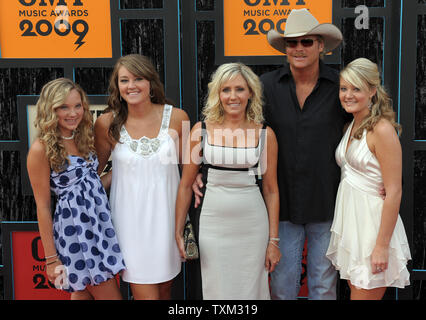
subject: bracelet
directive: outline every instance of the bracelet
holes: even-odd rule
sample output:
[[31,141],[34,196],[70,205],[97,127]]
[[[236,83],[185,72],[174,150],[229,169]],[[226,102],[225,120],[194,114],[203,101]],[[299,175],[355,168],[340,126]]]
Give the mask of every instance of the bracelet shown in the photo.
[[59,261],[59,258],[54,259],[56,260],[46,263],[46,266],[53,264]]
[[278,241],[279,243],[280,239],[281,238],[276,237],[278,238],[269,238],[269,241]]
[[270,243],[275,246],[275,247],[280,248],[277,244],[270,240],[269,243]]
[[58,256],[57,252],[56,254],[46,257],[45,258],[46,260],[52,258],[57,257]]

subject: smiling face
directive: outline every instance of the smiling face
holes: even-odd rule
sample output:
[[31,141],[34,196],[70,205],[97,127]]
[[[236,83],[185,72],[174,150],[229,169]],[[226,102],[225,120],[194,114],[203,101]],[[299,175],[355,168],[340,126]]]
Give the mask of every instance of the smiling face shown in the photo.
[[340,81],[339,98],[342,105],[346,112],[351,113],[355,116],[360,115],[363,117],[369,113],[368,105],[376,92],[376,88],[363,88],[357,87],[348,82],[341,78]]
[[142,77],[136,76],[127,70],[129,69],[123,66],[118,70],[118,84],[120,95],[127,103],[129,105],[136,105],[145,102],[150,101],[150,82]]
[[245,79],[239,74],[234,77],[224,82],[220,90],[219,99],[220,97],[221,104],[224,110],[224,115],[234,116],[245,116],[248,100],[251,98],[252,94]]
[[62,136],[68,137],[72,135],[72,133],[78,126],[82,120],[84,112],[84,109],[80,93],[76,89],[72,89],[62,105],[55,108],[55,112],[58,119],[58,127],[60,131]]
[[289,63],[292,68],[301,69],[307,68],[314,65],[318,65],[321,53],[324,49],[324,44],[320,39],[315,36],[300,36],[302,37],[289,38],[286,42],[286,47],[287,59]]

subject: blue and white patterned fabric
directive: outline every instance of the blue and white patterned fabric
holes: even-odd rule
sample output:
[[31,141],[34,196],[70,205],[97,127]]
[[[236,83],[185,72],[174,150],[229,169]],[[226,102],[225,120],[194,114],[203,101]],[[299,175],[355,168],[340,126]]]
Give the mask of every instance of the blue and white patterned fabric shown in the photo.
[[98,161],[96,155],[91,155],[87,161],[82,157],[70,155],[69,159],[70,163],[65,170],[59,173],[52,171],[50,179],[51,189],[57,196],[57,201],[53,226],[54,238],[59,257],[66,270],[65,282],[59,288],[69,292],[84,290],[87,285],[97,285],[111,278],[125,268],[125,266],[112,222],[108,198],[97,173]]

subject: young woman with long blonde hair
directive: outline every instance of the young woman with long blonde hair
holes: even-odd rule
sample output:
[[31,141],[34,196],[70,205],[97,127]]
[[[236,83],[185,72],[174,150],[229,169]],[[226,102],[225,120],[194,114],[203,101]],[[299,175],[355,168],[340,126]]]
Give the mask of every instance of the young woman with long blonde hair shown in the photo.
[[[336,160],[341,168],[342,174],[337,196],[333,223],[331,229],[332,234],[327,255],[339,272],[342,279],[347,279],[351,290],[351,299],[375,300],[383,297],[387,287],[403,288],[409,284],[409,275],[406,265],[411,256],[403,224],[399,214],[402,191],[402,153],[397,131],[401,128],[396,122],[390,99],[382,85],[377,65],[364,57],[351,61],[341,73],[339,98],[344,109],[354,117],[336,150]],[[380,190],[383,186],[387,192],[384,200],[381,196]]]
[[[95,153],[92,118],[87,97],[82,88],[65,77],[48,82],[43,88],[37,103],[37,114],[35,124],[39,131],[36,139],[28,152],[27,167],[37,207],[38,224],[46,261],[46,270],[49,281],[55,284],[56,288],[71,292],[71,299],[122,299],[115,277],[125,267],[112,223],[107,196],[100,178],[97,173],[98,161]],[[56,208],[52,219],[51,208],[51,190],[56,196]]]

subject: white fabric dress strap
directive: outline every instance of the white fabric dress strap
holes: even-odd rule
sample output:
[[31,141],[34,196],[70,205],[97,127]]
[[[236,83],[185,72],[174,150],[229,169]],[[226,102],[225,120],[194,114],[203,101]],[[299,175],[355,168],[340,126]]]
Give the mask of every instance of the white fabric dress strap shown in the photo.
[[164,107],[162,119],[162,122],[159,135],[161,135],[165,133],[168,133],[168,130],[170,122],[172,110],[173,107],[171,105],[165,104]]

